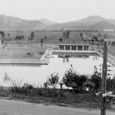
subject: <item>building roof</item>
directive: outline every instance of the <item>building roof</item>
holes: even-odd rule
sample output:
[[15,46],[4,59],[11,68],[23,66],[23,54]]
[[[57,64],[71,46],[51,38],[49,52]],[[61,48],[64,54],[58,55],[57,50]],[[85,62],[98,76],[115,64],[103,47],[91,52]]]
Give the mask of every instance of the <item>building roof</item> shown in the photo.
[[69,43],[65,43],[67,44],[58,44],[58,46],[61,45],[72,45],[70,46],[77,45],[77,46],[80,45],[89,46],[91,44],[79,43],[80,44],[76,43],[75,44]]

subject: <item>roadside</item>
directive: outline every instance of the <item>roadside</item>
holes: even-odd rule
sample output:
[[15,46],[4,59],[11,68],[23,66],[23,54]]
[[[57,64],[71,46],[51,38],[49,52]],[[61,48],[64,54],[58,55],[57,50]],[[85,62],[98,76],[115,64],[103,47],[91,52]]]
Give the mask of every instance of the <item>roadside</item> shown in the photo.
[[[0,115],[100,115],[100,111],[99,109],[93,110],[95,109],[83,109],[79,108],[67,107],[61,107],[53,105],[36,104],[34,104],[23,102],[11,100],[8,100],[0,98]],[[114,115],[114,112],[110,111],[107,111],[107,114],[110,115]]]
[[[59,95],[61,94],[55,95],[55,91],[53,96],[53,93],[51,97],[51,94],[50,95],[49,97],[48,94],[41,94],[41,97],[40,94],[37,95],[17,93],[10,93],[2,94],[0,98],[2,99],[13,100],[17,101],[26,102],[34,104],[38,104],[51,105],[61,106],[68,107],[78,108],[91,109],[99,109],[101,105],[100,101],[101,103],[100,97],[95,97],[89,94],[72,94],[68,92],[63,93],[63,96]],[[109,108],[109,105],[108,108],[107,106],[108,110],[110,110],[115,111],[115,108]],[[42,92],[46,93],[44,91],[44,90]],[[51,93],[51,91],[49,92]]]

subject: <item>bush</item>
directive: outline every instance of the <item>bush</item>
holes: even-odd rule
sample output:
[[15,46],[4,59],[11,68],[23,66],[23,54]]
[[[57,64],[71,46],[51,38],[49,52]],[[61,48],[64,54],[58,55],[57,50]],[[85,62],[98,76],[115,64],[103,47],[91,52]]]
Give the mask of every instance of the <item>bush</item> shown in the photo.
[[69,70],[65,72],[63,79],[63,83],[68,87],[76,88],[77,86],[76,81],[75,83],[75,79],[76,79],[80,76],[74,71],[72,70],[74,69],[69,69]]
[[74,72],[72,68],[67,71],[66,72],[63,78],[63,81],[66,86],[69,87],[73,88],[74,90],[78,92],[82,92],[83,86],[83,84],[86,80],[87,82],[87,77],[84,75],[80,75],[75,72],[75,70]]
[[106,87],[108,91],[115,91],[115,78],[108,78],[107,80]]
[[51,74],[49,79],[48,80],[49,85],[53,86],[53,88],[55,88],[58,82],[59,78],[58,74],[56,73],[52,73],[54,74]]
[[94,87],[95,85],[92,81],[88,80],[85,82],[84,81],[83,87],[85,91],[91,91]]
[[94,91],[96,91],[100,90],[101,86],[102,79],[101,76],[100,76],[97,74],[93,74],[91,77],[91,82],[95,83],[94,84],[94,89],[93,87]]

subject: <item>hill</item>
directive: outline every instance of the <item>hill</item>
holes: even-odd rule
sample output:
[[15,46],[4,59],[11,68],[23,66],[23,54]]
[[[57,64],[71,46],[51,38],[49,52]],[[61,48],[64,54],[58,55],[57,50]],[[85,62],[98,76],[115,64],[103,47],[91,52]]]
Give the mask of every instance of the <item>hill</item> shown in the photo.
[[65,23],[58,23],[51,21],[47,19],[35,20],[26,20],[15,17],[8,16],[2,15],[0,15],[0,30],[45,30],[43,29],[50,30],[54,30],[69,29],[74,30],[81,29],[79,30],[86,29],[115,29],[115,19],[106,19],[102,17],[98,16],[90,16],[80,20],[67,22]]
[[46,25],[50,25],[55,24],[57,23],[48,19],[43,18],[45,19],[40,19],[39,21]]
[[102,20],[104,21],[101,21],[97,23],[90,26],[91,29],[115,29],[115,25],[108,21]]
[[15,17],[8,16],[2,15],[0,15],[0,29],[2,30],[6,30],[10,29],[11,31],[11,29],[15,30],[19,29],[17,30],[21,29],[22,30],[37,29],[42,29],[48,26],[49,25],[51,25],[51,21],[48,21],[47,19],[47,23],[45,19],[45,22],[38,20],[26,20]]
[[54,24],[48,27],[47,29],[51,30],[54,29],[63,29],[61,28],[66,29],[115,29],[115,20],[107,19],[103,18],[99,16],[89,16],[89,17],[76,21],[64,23],[56,24]]

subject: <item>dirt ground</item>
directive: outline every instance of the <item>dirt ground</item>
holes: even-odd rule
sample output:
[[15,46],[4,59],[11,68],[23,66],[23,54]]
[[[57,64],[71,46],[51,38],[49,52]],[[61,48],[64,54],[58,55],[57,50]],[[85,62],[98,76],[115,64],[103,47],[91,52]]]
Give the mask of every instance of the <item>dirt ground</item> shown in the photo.
[[[99,109],[93,110],[95,109],[83,109],[77,108],[67,107],[63,107],[51,105],[35,104],[28,103],[24,102],[9,100],[4,99],[0,99],[0,115],[100,115],[100,111]],[[115,113],[111,111],[108,111],[107,109],[107,115],[114,115]]]

